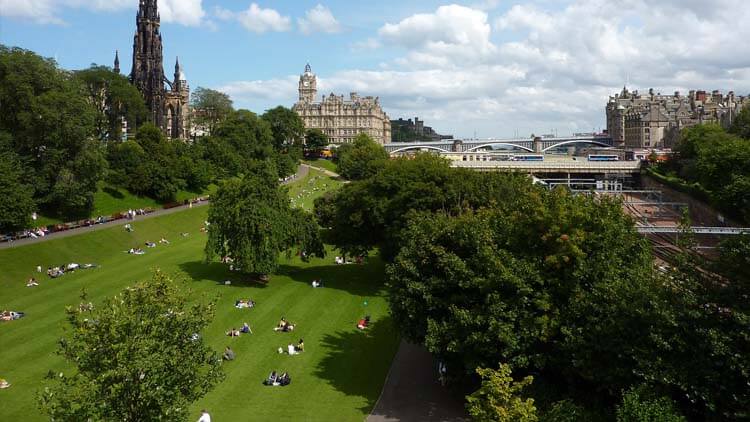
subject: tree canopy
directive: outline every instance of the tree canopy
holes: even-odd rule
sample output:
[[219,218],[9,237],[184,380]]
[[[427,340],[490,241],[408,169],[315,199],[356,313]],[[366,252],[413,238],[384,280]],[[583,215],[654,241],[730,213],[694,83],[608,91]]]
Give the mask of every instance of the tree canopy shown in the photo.
[[353,143],[340,146],[337,151],[338,171],[341,176],[348,180],[360,180],[368,178],[376,174],[384,165],[389,156],[385,149],[366,134],[359,134],[355,139]]
[[222,92],[202,87],[198,87],[192,92],[191,99],[191,106],[195,113],[194,122],[196,125],[205,127],[208,133],[212,134],[218,125],[226,119],[234,110],[232,101],[228,95]]
[[260,163],[253,170],[242,177],[224,181],[213,196],[209,211],[208,241],[205,248],[207,260],[212,260],[215,256],[230,257],[236,270],[258,275],[268,275],[276,270],[280,253],[290,252],[293,247],[302,253],[303,258],[311,256],[324,256],[325,251],[312,215],[301,210],[292,210],[287,191],[279,185],[276,174],[271,165]]
[[114,421],[185,420],[190,404],[211,390],[223,377],[219,356],[205,344],[200,334],[214,316],[214,301],[196,301],[187,287],[157,270],[150,281],[135,284],[99,305],[90,303],[84,294],[80,305],[67,308],[68,331],[60,342],[59,351],[73,369],[61,371],[57,369],[50,370],[49,380],[39,395],[40,406],[53,420],[95,420]]
[[328,145],[329,141],[328,136],[319,129],[308,129],[305,133],[305,146],[307,150],[312,151],[320,151]]

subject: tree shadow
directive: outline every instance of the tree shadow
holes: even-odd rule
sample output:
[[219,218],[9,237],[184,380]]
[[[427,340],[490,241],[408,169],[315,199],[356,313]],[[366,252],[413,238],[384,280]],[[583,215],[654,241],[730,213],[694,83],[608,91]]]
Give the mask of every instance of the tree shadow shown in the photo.
[[[208,280],[213,281],[219,285],[225,285],[228,287],[249,287],[266,288],[268,283],[252,275],[243,273],[230,271],[227,265],[216,262],[206,263],[202,261],[193,261],[180,264],[178,268],[194,280]],[[230,285],[225,284],[226,280],[231,281]]]
[[119,199],[123,199],[126,197],[125,196],[121,191],[110,186],[108,186],[103,188],[103,192],[109,195],[114,198]]
[[353,322],[351,330],[338,332],[324,335],[319,346],[325,352],[325,356],[315,369],[314,375],[327,382],[338,391],[348,396],[356,396],[365,399],[365,404],[359,409],[364,413],[368,413],[372,410],[380,395],[382,387],[396,351],[399,339],[390,316],[385,316],[381,319],[372,322],[370,327],[363,331],[358,330]]
[[294,281],[311,285],[312,280],[322,280],[323,288],[340,290],[356,296],[378,296],[382,291],[384,276],[384,264],[378,259],[371,259],[368,263],[359,265],[355,264],[345,265],[329,265],[306,267],[300,267],[292,265],[281,265],[275,274],[288,277]]

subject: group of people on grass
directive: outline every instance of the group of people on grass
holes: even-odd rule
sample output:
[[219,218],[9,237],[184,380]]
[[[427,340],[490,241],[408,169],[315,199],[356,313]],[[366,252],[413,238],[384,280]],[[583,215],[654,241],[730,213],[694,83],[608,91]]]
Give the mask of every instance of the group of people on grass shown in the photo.
[[[291,343],[288,344],[287,348],[286,353],[290,355],[295,355],[304,352],[304,342],[301,338],[296,346]],[[284,349],[282,347],[278,347],[278,351],[279,355],[284,353]]]
[[262,383],[267,386],[288,386],[291,382],[291,378],[287,372],[285,372],[280,375],[279,376],[275,370],[271,372],[271,373],[266,380]]
[[252,308],[255,306],[255,302],[249,298],[246,300],[242,299],[238,299],[235,303],[235,307],[238,309],[247,309]]
[[0,316],[0,320],[3,321],[11,321],[16,320],[21,318],[25,315],[23,312],[19,312],[4,310]]
[[[73,272],[80,269],[92,269],[98,266],[95,264],[87,264],[69,263],[54,267],[48,267],[47,271],[47,275],[51,278],[57,278],[62,276],[67,273]],[[41,272],[41,268],[39,265],[37,268],[37,272]]]
[[252,334],[252,331],[250,327],[247,322],[243,323],[243,324],[242,328],[238,330],[235,328],[230,329],[226,334],[227,336],[234,337],[238,337],[242,334]]

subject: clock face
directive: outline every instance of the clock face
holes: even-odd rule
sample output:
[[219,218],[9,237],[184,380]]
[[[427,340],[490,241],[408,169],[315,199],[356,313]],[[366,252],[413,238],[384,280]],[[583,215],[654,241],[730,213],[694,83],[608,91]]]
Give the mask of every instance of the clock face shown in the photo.
[[310,85],[309,81],[304,81],[303,84],[304,87],[308,87]]

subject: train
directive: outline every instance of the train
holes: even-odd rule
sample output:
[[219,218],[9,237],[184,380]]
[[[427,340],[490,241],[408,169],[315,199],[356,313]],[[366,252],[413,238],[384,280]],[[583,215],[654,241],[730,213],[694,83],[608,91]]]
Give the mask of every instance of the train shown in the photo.
[[618,155],[596,154],[592,154],[588,155],[588,161],[593,161],[597,162],[606,161],[618,161],[620,160]]

